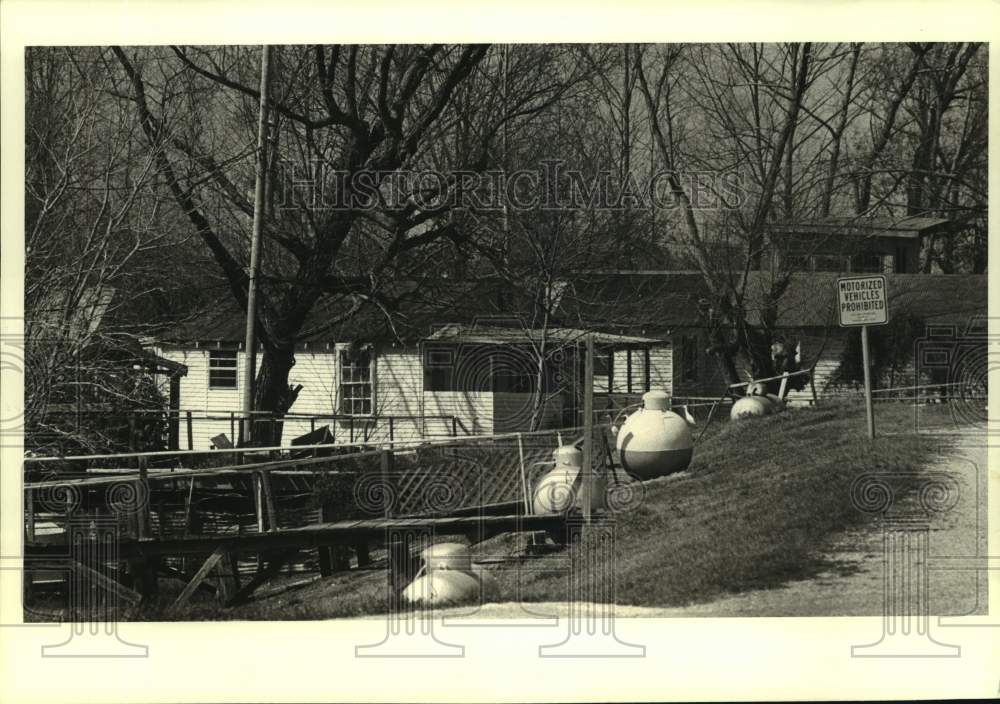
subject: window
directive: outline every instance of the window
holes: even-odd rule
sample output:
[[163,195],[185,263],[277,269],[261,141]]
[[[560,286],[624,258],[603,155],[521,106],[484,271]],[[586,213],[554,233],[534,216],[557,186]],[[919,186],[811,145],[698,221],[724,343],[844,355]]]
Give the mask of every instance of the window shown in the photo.
[[429,391],[453,391],[454,378],[455,356],[453,349],[442,349],[426,348],[425,353],[425,388]]
[[340,354],[340,412],[349,415],[371,415],[373,407],[372,363],[371,351],[366,349],[358,350],[342,350]]
[[[594,356],[594,392],[599,393],[607,393],[612,390],[613,378],[613,352],[599,349],[595,349]],[[584,358],[580,361],[585,363]]]
[[209,350],[209,389],[237,389],[237,380],[238,370],[236,350]]
[[631,349],[627,349],[626,365],[627,393],[636,393],[642,390],[649,391],[649,371],[648,367],[649,355],[649,350]]
[[697,336],[683,336],[680,341],[681,343],[681,379],[686,382],[693,382],[698,380],[698,340]]
[[810,271],[812,268],[812,263],[808,255],[800,254],[793,254],[787,256],[785,259],[784,268],[788,271]]

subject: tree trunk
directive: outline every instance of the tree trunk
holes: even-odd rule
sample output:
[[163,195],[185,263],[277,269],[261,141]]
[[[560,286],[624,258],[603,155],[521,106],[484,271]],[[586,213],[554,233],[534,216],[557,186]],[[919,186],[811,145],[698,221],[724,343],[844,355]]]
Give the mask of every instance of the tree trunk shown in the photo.
[[259,446],[274,446],[281,444],[282,424],[281,419],[288,411],[294,402],[302,386],[290,387],[288,381],[290,370],[295,365],[293,345],[286,346],[265,348],[260,360],[255,384],[254,409],[262,414],[267,414],[265,418],[255,421],[252,436],[252,444]]

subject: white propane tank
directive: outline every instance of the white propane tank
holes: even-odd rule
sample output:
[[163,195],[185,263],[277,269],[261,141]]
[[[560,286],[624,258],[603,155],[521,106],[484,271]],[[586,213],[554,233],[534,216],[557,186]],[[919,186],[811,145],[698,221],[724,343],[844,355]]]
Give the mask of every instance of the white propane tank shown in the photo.
[[422,551],[421,556],[428,571],[439,570],[456,570],[469,572],[472,568],[471,554],[467,545],[460,543],[439,543],[429,547]]
[[731,419],[736,420],[745,418],[762,416],[767,415],[770,411],[770,405],[759,396],[744,396],[735,402],[731,410]]
[[[558,447],[553,453],[555,465],[553,469],[543,476],[535,487],[533,494],[533,514],[562,513],[574,506],[580,507],[580,479],[583,457],[582,451],[571,445]],[[605,478],[596,473],[592,478],[591,493],[591,510],[598,510],[604,507],[604,499],[607,487]]]
[[629,416],[617,433],[616,444],[622,464],[626,471],[640,479],[650,479],[681,471],[689,467],[693,452],[693,440],[687,420],[669,410],[669,395],[661,391],[651,391],[643,394],[643,407]]
[[751,397],[762,403],[765,409],[765,414],[771,414],[777,411],[777,410],[772,400],[765,395],[755,395]]
[[465,571],[446,569],[438,569],[426,573],[418,577],[402,591],[402,598],[408,603],[421,606],[443,606],[467,601],[476,598],[480,589],[480,580]]

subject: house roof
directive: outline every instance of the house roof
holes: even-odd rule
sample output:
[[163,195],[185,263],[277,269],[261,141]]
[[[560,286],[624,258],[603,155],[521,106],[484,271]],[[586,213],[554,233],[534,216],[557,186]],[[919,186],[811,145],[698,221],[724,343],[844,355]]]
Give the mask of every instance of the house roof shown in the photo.
[[888,237],[914,239],[927,235],[951,231],[956,228],[956,224],[948,219],[916,216],[907,216],[899,218],[874,218],[840,217],[821,220],[787,222],[774,224],[769,227],[770,232],[776,234],[814,234],[857,237]]
[[[574,296],[565,298],[564,307],[575,325],[635,334],[661,335],[672,329],[682,327],[703,327],[706,323],[702,310],[709,302],[709,291],[701,275],[694,273],[649,272],[628,274],[589,275],[574,282]],[[890,316],[909,315],[934,323],[965,324],[972,317],[987,312],[987,275],[886,274],[889,297]],[[836,281],[842,274],[822,272],[791,273],[787,287],[778,300],[777,326],[789,328],[836,325]],[[751,271],[748,278],[745,304],[752,322],[758,322],[763,308],[764,293],[770,288],[772,277],[768,272]]]
[[[483,278],[472,281],[439,278],[423,282],[410,281],[394,283],[385,293],[396,302],[391,316],[372,303],[366,303],[355,313],[343,321],[337,322],[350,309],[351,301],[346,298],[323,297],[313,306],[297,338],[297,342],[412,341],[423,339],[444,322],[472,323],[510,317],[509,311],[530,309],[530,300],[524,288],[511,287],[498,279]],[[201,342],[235,344],[245,340],[245,313],[231,298],[227,297],[214,307],[197,313],[159,336],[160,342],[178,344]]]

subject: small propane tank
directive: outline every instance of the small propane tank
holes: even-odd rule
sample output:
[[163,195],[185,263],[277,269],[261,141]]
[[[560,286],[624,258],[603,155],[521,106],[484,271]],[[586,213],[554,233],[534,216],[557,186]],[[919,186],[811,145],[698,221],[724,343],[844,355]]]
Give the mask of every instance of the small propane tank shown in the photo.
[[[560,446],[553,452],[554,468],[544,475],[535,488],[533,494],[533,510],[534,514],[562,513],[574,506],[581,507],[580,489],[583,454],[574,445]],[[604,508],[604,498],[607,487],[606,480],[601,474],[596,474],[592,477],[591,492],[591,511]]]
[[763,416],[768,414],[771,410],[769,403],[760,396],[744,396],[737,400],[733,405],[730,416],[732,420],[736,420],[745,418]]
[[472,567],[471,556],[467,545],[460,543],[439,543],[429,547],[422,551],[421,556],[428,571],[439,570],[451,570],[470,571]]
[[449,569],[438,569],[429,571],[413,580],[402,592],[402,597],[407,603],[423,606],[443,606],[467,601],[476,598],[480,589],[480,580],[468,572]]
[[669,395],[661,391],[651,391],[643,394],[643,407],[629,416],[616,435],[616,444],[622,464],[626,471],[644,480],[682,471],[690,465],[693,452],[693,440],[687,420],[669,410]]

